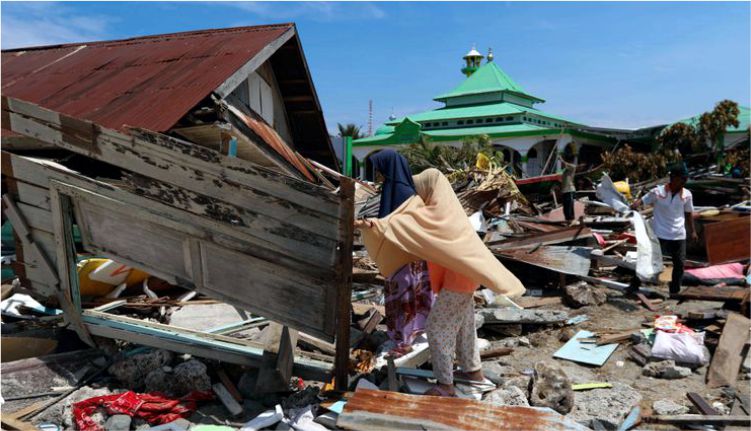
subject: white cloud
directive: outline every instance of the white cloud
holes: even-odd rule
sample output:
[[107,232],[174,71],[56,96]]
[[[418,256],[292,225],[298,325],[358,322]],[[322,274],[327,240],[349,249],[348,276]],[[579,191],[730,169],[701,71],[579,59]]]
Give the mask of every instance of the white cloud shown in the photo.
[[357,19],[380,19],[386,16],[385,11],[375,4],[368,2],[332,2],[322,1],[300,2],[282,2],[212,2],[213,5],[219,5],[236,8],[262,19],[273,20],[290,20],[304,17],[316,21],[326,22]]
[[7,3],[3,2],[2,23],[0,35],[0,45],[4,49],[89,41],[107,39],[109,26],[114,20],[110,17],[91,15],[83,16],[75,13],[63,3],[31,2]]

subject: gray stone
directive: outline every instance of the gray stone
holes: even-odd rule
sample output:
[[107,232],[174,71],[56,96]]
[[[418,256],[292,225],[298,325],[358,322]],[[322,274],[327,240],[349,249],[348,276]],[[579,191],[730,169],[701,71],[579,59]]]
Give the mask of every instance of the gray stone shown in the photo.
[[687,377],[692,374],[692,370],[689,368],[677,366],[673,360],[663,360],[665,361],[653,362],[645,365],[642,371],[643,375],[651,377],[670,379],[679,379]]
[[607,294],[602,289],[591,286],[582,281],[578,283],[566,286],[564,289],[564,297],[567,303],[575,308],[592,305],[600,305],[607,301]]
[[524,375],[521,375],[511,378],[505,380],[502,386],[505,389],[516,387],[522,390],[522,391],[529,399],[531,392],[532,376]]
[[483,374],[487,379],[491,380],[494,384],[498,385],[502,384],[504,380],[504,376],[516,374],[514,368],[510,366],[503,365],[496,361],[491,362],[482,362],[482,368]]
[[137,354],[123,360],[115,363],[109,367],[108,372],[124,385],[128,389],[137,391],[144,387],[145,377],[150,373],[155,370],[171,363],[174,354],[166,350],[158,349],[143,353]]
[[591,426],[595,421],[605,426],[605,428],[615,430],[622,422],[634,406],[638,406],[642,398],[639,392],[628,385],[618,382],[613,382],[613,388],[596,389],[578,392],[575,401],[574,409],[566,417],[587,426]]
[[576,331],[572,328],[567,327],[560,330],[559,337],[559,341],[566,342],[570,340],[576,333]]
[[173,372],[174,379],[173,384],[173,393],[177,396],[181,396],[193,391],[211,391],[211,381],[207,373],[207,368],[204,363],[196,359],[191,359],[174,367]]
[[104,425],[104,429],[108,431],[129,431],[131,423],[131,417],[127,415],[117,414],[118,415],[113,415],[108,418]]
[[537,347],[542,347],[546,345],[547,345],[547,335],[541,332],[537,332],[537,333],[530,334],[528,338],[532,346]]
[[485,324],[511,323],[514,324],[543,324],[560,323],[568,319],[568,313],[561,310],[518,309],[514,308],[505,308],[501,309],[483,309],[478,312],[484,317]]
[[[61,402],[52,406],[35,418],[35,421],[42,422],[49,422],[63,425],[63,429],[74,429],[72,409],[72,405],[78,402],[94,397],[108,395],[112,393],[108,388],[93,388],[85,386],[80,389],[72,393]],[[106,414],[103,409],[96,411],[92,418],[99,426],[103,426],[106,418]]]
[[570,412],[574,404],[574,394],[570,380],[563,370],[556,364],[542,361],[535,364],[535,374],[534,372],[532,391],[530,397],[530,402],[533,406],[544,407],[548,407],[562,414]]
[[526,395],[519,387],[512,386],[504,390],[503,388],[492,391],[485,395],[484,400],[485,401],[498,406],[524,406],[528,407],[529,405]]
[[518,344],[521,346],[529,347],[531,344],[530,340],[527,337],[523,336],[518,338]]
[[144,388],[145,392],[162,392],[168,394],[172,394],[172,374],[163,369],[167,367],[163,367],[154,370],[147,374],[144,380]]
[[518,347],[520,343],[518,338],[506,338],[497,343],[499,346],[504,347],[512,347],[510,348]]
[[485,321],[483,315],[477,313],[476,312],[474,316],[475,318],[475,330],[477,330],[481,328],[484,325]]
[[665,399],[661,399],[653,403],[652,408],[655,414],[660,415],[680,415],[689,413],[689,408],[675,402],[671,400]]

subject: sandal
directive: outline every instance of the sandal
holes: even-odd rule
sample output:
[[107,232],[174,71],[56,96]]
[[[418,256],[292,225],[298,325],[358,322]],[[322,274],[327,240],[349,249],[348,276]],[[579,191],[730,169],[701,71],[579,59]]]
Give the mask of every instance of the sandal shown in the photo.
[[448,397],[453,398],[457,397],[456,392],[452,393],[445,389],[439,386],[434,386],[434,387],[425,392],[423,395],[430,396]]

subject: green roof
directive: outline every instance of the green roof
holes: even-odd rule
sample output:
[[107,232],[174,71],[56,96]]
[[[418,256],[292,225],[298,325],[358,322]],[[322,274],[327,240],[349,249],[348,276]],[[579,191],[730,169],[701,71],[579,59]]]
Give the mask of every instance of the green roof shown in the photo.
[[[739,110],[740,112],[738,117],[739,123],[739,127],[728,127],[726,130],[727,133],[747,132],[751,126],[751,109],[748,107],[739,106]],[[699,124],[700,115],[698,115],[693,117],[686,119],[678,121],[677,123],[684,123],[693,126],[695,126]]]
[[509,133],[530,132],[537,132],[543,130],[549,130],[553,131],[558,129],[527,124],[510,124],[506,125],[482,126],[424,131],[422,133],[431,137],[450,137],[476,135],[482,135],[495,136]]
[[543,100],[526,93],[523,88],[514,81],[494,62],[487,62],[452,91],[438,96],[434,100],[440,101],[451,98],[462,96],[506,91],[539,101]]
[[[508,102],[494,103],[456,107],[442,108],[411,115],[408,115],[410,119],[418,122],[468,118],[501,116],[527,113],[547,117],[555,120],[577,124],[575,122],[532,108],[528,108]],[[405,119],[403,118],[385,123],[388,125],[396,125]]]

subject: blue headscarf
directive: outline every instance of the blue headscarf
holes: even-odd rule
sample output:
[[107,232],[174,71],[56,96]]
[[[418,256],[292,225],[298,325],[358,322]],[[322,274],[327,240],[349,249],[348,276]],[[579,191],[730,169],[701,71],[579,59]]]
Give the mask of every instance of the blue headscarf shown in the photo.
[[373,155],[370,159],[375,169],[381,173],[384,177],[378,217],[383,218],[398,208],[401,204],[412,196],[416,194],[415,186],[412,178],[412,174],[407,161],[404,157],[395,151],[390,149],[385,149]]

